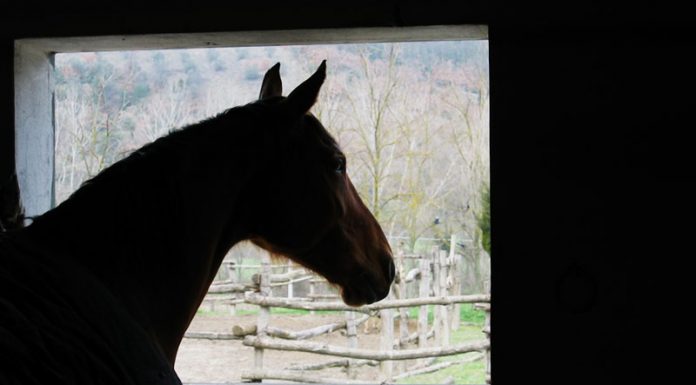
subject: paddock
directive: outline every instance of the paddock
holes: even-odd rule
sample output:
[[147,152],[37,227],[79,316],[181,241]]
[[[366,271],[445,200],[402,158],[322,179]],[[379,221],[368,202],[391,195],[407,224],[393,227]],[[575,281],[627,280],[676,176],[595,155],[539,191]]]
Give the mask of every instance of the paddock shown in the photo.
[[[409,255],[397,250],[395,258],[400,279],[393,286],[388,298],[375,304],[354,308],[344,305],[334,292],[322,290],[324,280],[297,266],[271,264],[267,257],[258,265],[227,263],[228,279],[217,281],[211,288],[204,304],[205,311],[199,313],[187,332],[176,367],[185,382],[259,382],[357,383],[374,382],[395,383],[406,378],[476,361],[483,362],[484,378],[490,383],[490,316],[490,294],[461,294],[462,256],[451,250],[434,249],[420,255]],[[484,327],[462,324],[458,317],[460,304],[468,304],[485,315]],[[453,341],[451,336],[461,327],[471,336],[465,341]],[[242,268],[257,271],[253,275],[241,274]],[[251,278],[246,282],[237,281],[243,275]],[[292,289],[300,284],[305,286],[304,290]],[[446,361],[435,359],[449,357]]]

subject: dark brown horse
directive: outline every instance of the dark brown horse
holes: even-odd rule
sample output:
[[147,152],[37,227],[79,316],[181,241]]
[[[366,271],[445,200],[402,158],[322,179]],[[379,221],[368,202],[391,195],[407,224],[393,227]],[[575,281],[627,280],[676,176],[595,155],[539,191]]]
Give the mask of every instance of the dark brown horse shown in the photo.
[[229,248],[243,240],[250,240],[273,253],[288,257],[323,275],[340,288],[345,303],[357,306],[377,301],[387,296],[394,274],[391,250],[379,225],[361,201],[346,172],[346,160],[338,145],[318,120],[308,112],[316,100],[327,70],[324,62],[312,76],[283,98],[278,63],[265,74],[259,100],[174,132],[147,145],[91,179],[62,204],[38,218],[27,228],[3,235],[0,244],[0,364],[0,383],[73,383],[180,383],[172,368],[180,342]]

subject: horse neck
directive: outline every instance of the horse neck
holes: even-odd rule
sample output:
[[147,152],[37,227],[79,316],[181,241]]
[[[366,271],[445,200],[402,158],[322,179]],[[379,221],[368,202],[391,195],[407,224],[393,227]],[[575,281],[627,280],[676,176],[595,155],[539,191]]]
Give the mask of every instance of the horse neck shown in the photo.
[[[64,258],[71,259],[85,266],[110,289],[142,326],[152,335],[172,364],[183,335],[208,289],[226,253],[233,244],[245,237],[244,220],[237,213],[240,188],[251,174],[241,153],[253,151],[248,143],[240,143],[238,160],[225,164],[224,174],[237,176],[234,182],[215,171],[221,161],[189,146],[169,155],[136,162],[125,172],[112,172],[115,176],[89,183],[68,200],[27,227],[35,244],[42,245]],[[233,155],[236,149],[230,142],[226,150]],[[187,146],[202,145],[193,140]]]

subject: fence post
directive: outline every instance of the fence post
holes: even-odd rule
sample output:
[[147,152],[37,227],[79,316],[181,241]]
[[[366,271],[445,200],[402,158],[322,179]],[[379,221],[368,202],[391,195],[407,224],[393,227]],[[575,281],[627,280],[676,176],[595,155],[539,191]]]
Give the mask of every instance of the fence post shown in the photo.
[[[439,250],[438,246],[434,246],[432,250],[433,266],[433,278],[432,283],[434,291],[436,297],[447,297],[447,252],[443,250]],[[448,314],[448,309],[447,305],[438,305],[434,307],[434,323],[435,339],[440,346],[448,346],[450,338],[449,327],[450,329],[450,320]]]
[[288,264],[287,273],[288,271],[289,282],[287,286],[287,298],[290,299],[294,298],[294,285],[293,281],[292,274],[290,274],[293,270],[292,266],[292,262],[289,262]]
[[[398,266],[398,278],[399,276],[398,289],[394,291],[398,294],[397,299],[408,299],[407,288],[405,280],[406,271],[405,262],[403,251],[400,250],[397,254]],[[408,338],[409,334],[408,323],[408,308],[403,307],[399,309],[399,319],[400,335],[399,339],[400,343]]]
[[[268,254],[264,254],[262,258],[259,287],[260,289],[260,295],[268,297],[271,295],[270,279],[271,275],[270,258]],[[260,306],[257,321],[257,337],[265,337],[270,315],[270,308],[267,306]],[[263,371],[263,361],[264,349],[255,347],[254,349],[255,365],[255,370],[259,372]],[[255,379],[251,382],[262,382],[262,379]]]
[[[406,299],[407,297],[406,291],[405,272],[406,271],[404,255],[402,249],[398,249],[395,257],[395,261],[397,273],[397,278],[398,282],[394,283],[392,288],[395,299]],[[398,350],[402,348],[409,335],[408,324],[408,312],[406,307],[398,308],[399,316]],[[406,371],[406,362],[402,360],[397,363],[397,372],[401,373]]]
[[235,263],[234,261],[224,260],[223,263],[226,269],[229,282],[231,282],[236,283],[235,268]]
[[237,262],[235,267],[236,277],[236,282],[242,282],[243,278],[243,270],[242,266],[244,261],[243,257],[240,253],[237,257]]
[[484,308],[486,314],[484,326],[484,332],[489,343],[489,347],[485,350],[485,379],[487,384],[491,384],[491,358],[490,335],[491,331],[490,322],[491,315],[490,302],[487,307]]
[[[309,295],[310,301],[314,301],[314,299],[313,295],[316,294],[316,290],[315,277],[312,277],[309,281]],[[314,315],[315,313],[315,311],[314,310],[310,310],[310,315]]]
[[[389,351],[393,350],[394,334],[394,326],[393,309],[384,309],[380,310],[380,314],[382,325],[381,341],[380,344],[381,346],[380,351]],[[393,374],[393,362],[389,360],[380,361],[380,370],[383,382],[389,382]],[[391,291],[387,298],[391,298]]]
[[[441,346],[449,346],[450,340],[450,330],[451,322],[448,313],[448,305],[440,305],[439,310],[440,314],[439,321],[437,328],[441,329],[440,340]],[[437,257],[439,258],[439,265],[440,271],[439,276],[440,296],[445,297],[448,295],[447,281],[448,273],[447,252],[443,250],[439,250]]]
[[[425,298],[430,296],[431,266],[430,260],[426,257],[422,257],[419,261],[419,267],[421,274],[419,285],[419,297]],[[428,323],[428,317],[429,305],[420,306],[418,320],[418,347],[423,348],[427,346]]]
[[[461,264],[462,256],[456,253],[456,236],[452,234],[450,242],[449,262],[450,266],[449,272],[451,285],[450,291],[450,295],[461,295]],[[454,332],[459,329],[461,321],[461,304],[452,304],[450,316],[451,318],[451,328]]]
[[[440,272],[441,274],[439,255],[439,249],[434,245],[431,250],[430,257],[432,260],[432,279],[431,281],[433,297],[441,297],[440,288],[441,290],[440,281]],[[434,339],[438,345],[441,343],[442,338],[441,336],[442,332],[440,327],[441,321],[440,322],[441,313],[438,305],[433,305],[432,309],[433,315],[433,321]]]
[[[236,270],[236,265],[234,261],[230,261],[226,263],[229,280],[234,283],[241,282],[237,278],[235,270]],[[229,312],[231,316],[236,316],[236,309],[237,305],[234,300],[238,298],[237,294],[233,294],[232,297],[233,301],[229,305]]]
[[[346,335],[348,339],[348,348],[357,348],[358,346],[357,331],[356,322],[356,313],[351,311],[345,311],[346,321]],[[352,359],[348,359],[348,363],[346,367],[346,374],[349,379],[355,379],[358,373],[357,368],[353,368],[354,360]]]

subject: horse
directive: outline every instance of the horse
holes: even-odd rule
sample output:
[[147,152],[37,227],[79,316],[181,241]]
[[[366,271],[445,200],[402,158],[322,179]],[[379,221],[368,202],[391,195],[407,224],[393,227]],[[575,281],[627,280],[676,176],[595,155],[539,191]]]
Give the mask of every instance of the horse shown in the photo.
[[258,100],[174,131],[140,148],[81,185],[69,198],[22,229],[5,232],[0,237],[0,363],[0,383],[7,384],[181,384],[174,368],[177,350],[226,253],[238,242],[248,240],[274,254],[288,258],[320,274],[339,288],[343,302],[354,307],[371,303],[387,297],[395,272],[391,249],[379,224],[361,200],[348,175],[346,157],[333,137],[309,110],[315,103],[326,76],[326,60],[314,73],[287,95],[283,96],[279,62],[268,70],[263,79]]

